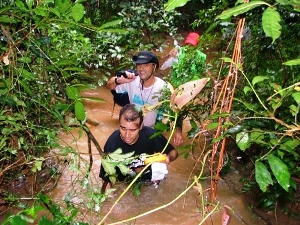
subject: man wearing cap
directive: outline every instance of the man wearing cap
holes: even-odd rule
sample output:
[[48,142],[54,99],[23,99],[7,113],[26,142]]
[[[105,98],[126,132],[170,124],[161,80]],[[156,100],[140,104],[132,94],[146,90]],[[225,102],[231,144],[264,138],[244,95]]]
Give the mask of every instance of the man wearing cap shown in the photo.
[[[159,62],[155,54],[149,51],[140,51],[137,55],[133,56],[132,60],[136,63],[136,68],[138,76],[131,70],[127,70],[122,76],[113,77],[108,80],[107,86],[110,90],[114,90],[118,93],[128,93],[130,103],[138,106],[142,108],[146,105],[150,106],[156,104],[159,98],[159,92],[165,87],[167,87],[167,83],[163,80],[158,77],[154,76],[154,72],[159,66]],[[154,127],[156,121],[157,113],[156,111],[148,111],[144,117],[144,126]],[[174,145],[180,145],[183,141],[183,136],[180,128],[176,128],[176,131],[174,135],[173,142]]]

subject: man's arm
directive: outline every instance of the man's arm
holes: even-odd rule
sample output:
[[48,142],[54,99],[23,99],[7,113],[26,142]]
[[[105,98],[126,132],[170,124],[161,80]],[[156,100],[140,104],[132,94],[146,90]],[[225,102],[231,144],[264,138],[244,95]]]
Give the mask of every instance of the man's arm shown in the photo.
[[118,85],[126,83],[128,83],[132,82],[135,78],[137,74],[135,70],[130,70],[132,69],[123,72],[126,74],[126,77],[122,76],[124,75],[119,76],[115,76],[110,78],[107,83],[107,87],[111,90],[115,90],[117,86]]

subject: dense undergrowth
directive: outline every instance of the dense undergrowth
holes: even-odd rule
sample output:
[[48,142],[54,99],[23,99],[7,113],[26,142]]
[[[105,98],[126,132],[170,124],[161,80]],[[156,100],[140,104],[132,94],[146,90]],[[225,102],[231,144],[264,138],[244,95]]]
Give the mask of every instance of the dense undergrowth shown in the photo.
[[[212,82],[199,94],[208,99],[205,104],[194,103],[183,110],[194,119],[191,123],[193,128],[188,134],[195,138],[203,127],[202,121],[210,121],[206,131],[214,135],[217,125],[222,129],[221,135],[215,137],[213,143],[217,143],[224,139],[232,138],[236,141],[236,145],[253,164],[253,173],[243,179],[245,191],[254,189],[259,191],[260,205],[275,210],[278,201],[283,198],[290,202],[300,201],[294,196],[298,187],[300,139],[299,134],[300,86],[299,67],[300,37],[299,4],[293,0],[281,0],[255,3],[251,1],[246,7],[240,2],[234,9],[223,12],[226,5],[235,6],[231,1],[213,1],[205,7],[195,1],[183,1],[186,5],[180,8],[164,5],[165,1],[93,1],[78,1],[58,0],[32,1],[11,0],[0,2],[0,49],[0,122],[1,137],[0,144],[0,179],[2,186],[0,190],[2,207],[21,203],[20,196],[15,196],[4,188],[16,180],[22,182],[25,178],[34,177],[41,171],[46,171],[47,177],[56,180],[60,177],[57,167],[47,163],[53,157],[44,155],[53,149],[59,149],[61,155],[76,154],[72,149],[62,147],[57,140],[57,132],[62,129],[70,129],[69,123],[81,128],[81,132],[88,132],[86,125],[86,115],[80,91],[104,85],[110,75],[118,70],[132,66],[130,58],[137,51],[147,49],[160,49],[160,37],[167,34],[176,39],[180,36],[176,27],[183,27],[187,30],[203,31],[198,49],[210,55],[206,67]],[[32,207],[22,205],[23,209],[7,219],[6,223],[17,224],[34,221],[40,211],[49,210],[53,217],[43,217],[39,224],[67,224],[75,220],[78,209],[66,199],[66,213],[48,198],[44,193],[50,190],[36,188],[29,191],[37,200]],[[224,80],[234,72],[239,72],[230,111],[221,113],[212,109]],[[238,37],[242,38],[241,58],[236,61],[231,60],[237,48],[233,41]],[[246,23],[241,34],[236,32],[237,23],[245,17]],[[100,195],[95,200],[98,206],[105,197]],[[190,15],[188,8],[196,9],[196,15]],[[102,99],[88,99],[93,101],[102,102]],[[207,77],[204,72],[198,77]],[[179,76],[177,81],[184,80]],[[224,120],[220,126],[220,118]],[[66,216],[68,210],[72,212]],[[162,129],[171,129],[167,126]]]

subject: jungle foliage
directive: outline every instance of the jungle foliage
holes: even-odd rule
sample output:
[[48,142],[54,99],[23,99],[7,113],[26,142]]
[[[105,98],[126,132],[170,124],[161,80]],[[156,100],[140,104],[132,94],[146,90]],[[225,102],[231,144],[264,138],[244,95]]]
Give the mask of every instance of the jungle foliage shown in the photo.
[[[178,27],[185,21],[184,27],[204,31],[198,48],[204,52],[209,51],[213,55],[223,56],[222,60],[213,58],[206,67],[214,74],[220,76],[219,81],[227,75],[233,46],[229,43],[238,18],[246,18],[247,22],[242,44],[243,58],[236,68],[241,72],[232,110],[230,114],[231,123],[223,126],[224,132],[220,138],[233,138],[238,148],[253,162],[254,179],[250,176],[245,178],[245,191],[258,187],[261,204],[274,209],[279,199],[295,200],[294,195],[297,188],[294,178],[299,178],[299,158],[300,144],[299,129],[300,91],[299,59],[300,51],[299,39],[300,33],[299,4],[298,0],[252,1],[248,3],[219,0],[210,1],[205,6],[192,1],[181,0],[173,1],[109,1],[83,0],[79,1],[63,0],[26,1],[18,0],[0,1],[0,76],[0,128],[1,132],[0,149],[0,183],[10,183],[12,178],[22,178],[26,170],[36,173],[44,168],[46,160],[43,156],[52,149],[59,148],[64,154],[75,153],[70,149],[61,147],[57,140],[57,133],[61,128],[70,129],[68,125],[72,123],[85,130],[86,115],[80,91],[102,85],[114,71],[131,66],[130,58],[137,50],[159,48],[159,35],[166,34],[176,37]],[[6,223],[17,224],[33,221],[44,207],[54,216],[53,220],[43,217],[39,224],[68,224],[75,219],[77,211],[67,195],[64,201],[71,212],[67,218],[59,207],[44,195],[39,194],[37,204],[31,207],[26,206],[16,215],[7,218]],[[88,205],[89,209],[98,210],[106,197],[94,191],[92,194],[93,204]],[[0,190],[7,204],[18,203],[18,197]],[[196,15],[188,15],[188,8],[197,8]],[[198,121],[192,121],[193,131],[199,130]],[[88,100],[102,102],[101,98]],[[178,15],[183,15],[182,21]],[[215,115],[210,115],[213,121]],[[229,4],[230,8],[224,11]]]

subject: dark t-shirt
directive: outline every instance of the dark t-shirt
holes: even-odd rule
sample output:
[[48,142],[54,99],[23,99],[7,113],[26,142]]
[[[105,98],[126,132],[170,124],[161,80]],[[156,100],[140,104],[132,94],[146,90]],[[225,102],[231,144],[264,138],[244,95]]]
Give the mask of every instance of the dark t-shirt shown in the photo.
[[[119,148],[121,148],[123,153],[127,153],[135,151],[134,152],[134,156],[136,156],[140,155],[144,153],[151,155],[152,154],[161,152],[164,148],[167,142],[166,138],[161,135],[150,138],[156,131],[149,127],[145,126],[140,130],[139,135],[139,137],[137,141],[137,142],[132,145],[129,145],[122,140],[120,136],[120,131],[118,130],[114,131],[110,136],[107,141],[104,147],[104,152],[107,153],[113,152]],[[108,181],[108,177],[106,175],[105,177],[105,172],[102,166],[101,167],[99,176],[103,179]],[[164,153],[168,154],[170,151],[174,149],[174,147],[170,144],[169,143]],[[119,172],[117,168],[118,177],[121,176],[120,170]]]

